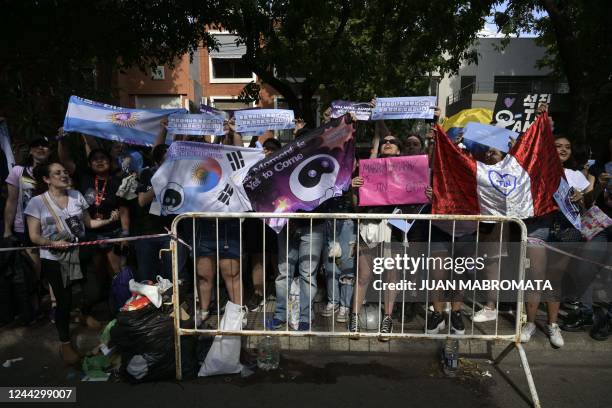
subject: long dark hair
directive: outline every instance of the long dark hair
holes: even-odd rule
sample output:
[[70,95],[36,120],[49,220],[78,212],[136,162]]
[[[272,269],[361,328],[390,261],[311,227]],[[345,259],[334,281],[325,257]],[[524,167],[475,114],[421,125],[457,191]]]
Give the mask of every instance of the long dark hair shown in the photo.
[[[563,134],[554,134],[555,141],[562,138],[567,139],[570,143],[571,153],[569,158],[563,163],[562,162],[563,167],[568,169],[575,170],[579,170],[583,167],[580,167],[578,162],[576,159],[576,153],[580,152],[580,148],[574,144],[574,143],[570,138]],[[583,164],[582,166],[584,166],[584,162]],[[586,159],[585,162],[586,164]]]
[[48,185],[44,182],[44,177],[50,177],[50,168],[53,164],[57,164],[63,166],[62,164],[56,161],[52,161],[42,164],[40,164],[34,168],[33,173],[36,184],[34,194],[39,195],[45,193],[48,189]]

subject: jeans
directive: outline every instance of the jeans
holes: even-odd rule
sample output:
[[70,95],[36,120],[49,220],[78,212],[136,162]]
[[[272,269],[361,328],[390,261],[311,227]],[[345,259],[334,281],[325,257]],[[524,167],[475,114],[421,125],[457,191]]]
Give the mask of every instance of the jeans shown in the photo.
[[[353,220],[345,219],[327,220],[325,226],[325,241],[323,247],[323,258],[325,269],[327,294],[328,302],[350,308],[353,293],[355,277],[355,259],[356,235],[356,227]],[[338,243],[342,254],[338,257],[330,256],[330,248],[334,241]]]
[[311,314],[311,306],[317,290],[316,273],[323,245],[324,233],[324,223],[312,225],[312,232],[309,225],[290,226],[289,246],[287,248],[287,227],[284,228],[278,236],[279,258],[279,274],[275,280],[276,294],[276,306],[274,318],[283,321],[287,321],[287,309],[288,277],[293,278],[297,264],[300,281],[300,322],[310,323]]

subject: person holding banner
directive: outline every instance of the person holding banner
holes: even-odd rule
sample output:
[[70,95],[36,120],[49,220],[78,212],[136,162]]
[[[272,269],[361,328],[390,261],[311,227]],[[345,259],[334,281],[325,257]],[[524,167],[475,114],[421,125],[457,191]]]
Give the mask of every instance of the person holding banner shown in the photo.
[[[89,206],[82,194],[78,191],[71,189],[71,181],[68,171],[58,162],[37,166],[35,175],[39,194],[31,199],[24,212],[27,217],[28,230],[33,244],[49,247],[40,250],[43,275],[48,279],[57,300],[55,323],[59,335],[61,356],[66,364],[76,364],[79,360],[79,356],[72,348],[69,328],[72,297],[72,283],[83,278],[80,266],[78,248],[60,248],[85,236],[85,227],[95,229],[102,228],[111,224],[120,218],[117,210],[113,211],[107,219],[92,219],[87,210]],[[83,320],[90,328],[100,328],[99,322],[89,315],[93,301],[85,295],[84,303],[81,309]]]
[[[357,284],[354,293],[351,313],[349,318],[348,327],[349,332],[356,333],[360,331],[359,322],[359,316],[373,273],[373,262],[374,258],[381,255],[386,256],[385,249],[389,250],[394,232],[386,221],[369,220],[361,223],[358,233],[360,238],[359,245],[359,255],[357,261]],[[382,145],[378,146],[376,136],[372,147],[378,147],[378,152],[373,151],[374,158],[394,157],[401,155],[402,145],[399,139],[392,135],[388,134],[382,138]],[[384,316],[380,323],[381,341],[387,341],[385,334],[392,333],[393,327],[392,313],[395,299],[397,295],[396,291],[384,291]],[[398,280],[398,270],[386,270],[385,282],[394,282]],[[357,190],[364,185],[364,178],[358,176],[352,179],[352,187]],[[366,207],[365,212],[391,212],[393,208],[379,207]],[[377,134],[381,128],[377,127]]]
[[[240,277],[240,220],[219,220],[217,224],[215,220],[205,219],[199,219],[196,223],[196,233],[195,252],[198,281],[199,309],[196,315],[196,325],[201,325],[210,315],[209,309],[212,298],[213,285],[218,267],[221,276],[224,280],[230,301],[238,305],[243,305]],[[233,119],[224,123],[224,129],[227,133],[221,138],[220,143],[226,145],[242,146],[242,138],[235,130],[235,123]]]

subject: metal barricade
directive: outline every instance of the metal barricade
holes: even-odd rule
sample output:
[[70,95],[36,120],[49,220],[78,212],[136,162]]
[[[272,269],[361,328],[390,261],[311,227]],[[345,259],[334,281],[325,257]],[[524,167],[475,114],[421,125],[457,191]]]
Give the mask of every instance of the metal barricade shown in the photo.
[[[411,326],[405,322],[406,288],[402,289],[400,329],[390,333],[381,333],[382,304],[386,291],[378,290],[378,330],[351,331],[336,322],[336,309],[332,306],[331,325],[328,318],[322,325],[313,324],[313,287],[316,292],[316,274],[320,256],[312,251],[314,244],[320,252],[321,244],[313,242],[313,234],[321,222],[334,224],[328,229],[333,242],[337,242],[337,220],[352,220],[355,233],[355,267],[351,305],[359,299],[360,277],[370,287],[374,271],[364,271],[360,261],[368,258],[359,252],[371,251],[364,241],[369,225],[379,225],[390,220],[418,222],[426,240],[420,242],[427,252],[426,262],[420,265],[425,267],[413,272],[429,283],[433,277],[429,262],[433,254],[445,252],[454,261],[460,244],[458,226],[469,222],[474,232],[468,248],[478,255],[484,244],[480,241],[482,224],[499,224],[497,242],[488,242],[497,246],[500,253],[490,257],[498,259],[495,279],[500,280],[502,273],[502,258],[511,256],[516,268],[516,282],[525,281],[525,270],[528,266],[527,254],[527,232],[525,224],[519,219],[513,217],[405,214],[304,213],[201,213],[178,214],[172,225],[172,235],[190,243],[193,274],[193,302],[187,307],[192,308],[188,328],[181,325],[181,304],[179,285],[173,285],[173,297],[176,363],[176,377],[181,380],[181,335],[283,336],[298,337],[382,338],[395,340],[420,339],[440,340],[445,339],[475,340],[507,342],[507,347],[493,362],[498,365],[513,348],[517,349],[523,366],[534,405],[540,407],[539,400],[526,355],[520,341],[524,304],[524,290],[518,289],[516,295],[515,321],[504,332],[499,325],[500,290],[489,292],[489,302],[495,302],[496,322],[486,330],[472,320],[466,325],[464,335],[451,331],[450,312],[445,320],[447,328],[434,334],[427,326],[427,317],[433,294],[437,296],[437,306],[446,301],[439,298],[440,291],[425,287],[424,298],[414,302],[424,303],[425,314],[424,327]],[[221,280],[233,282],[229,298],[239,305],[244,305],[243,274],[244,250],[243,222],[247,219],[257,219],[263,250],[263,290],[264,304],[262,310],[253,312],[248,324],[241,330],[221,330]],[[286,225],[278,236],[279,252],[284,251],[279,267],[284,266],[284,272],[275,277],[276,295],[280,295],[278,288],[284,285],[285,305],[284,321],[281,327],[270,328],[273,311],[268,310],[266,278],[269,273],[266,266],[269,255],[265,251],[267,238],[264,220],[286,220]],[[198,303],[198,248],[204,235],[215,240],[215,249],[207,255],[214,263],[216,315],[209,318],[208,327],[202,328],[197,326]],[[290,330],[289,299],[292,280],[290,262],[303,262],[307,273],[297,277],[308,287],[308,330]],[[228,245],[228,222],[238,224],[238,241],[239,248],[238,269],[227,274],[220,271],[220,232],[225,241],[225,250]],[[512,223],[518,226],[517,245],[513,253],[503,253],[504,231]],[[446,249],[441,250],[436,239],[432,240],[432,231],[438,223],[446,223],[450,240],[444,242]],[[173,282],[179,282],[179,259],[178,248],[186,243],[171,240]],[[475,311],[477,306],[482,307],[474,289],[461,293],[463,304]],[[308,257],[290,260],[290,245],[295,249],[296,244],[308,249]],[[403,240],[398,248],[405,253],[400,259],[405,259],[412,243],[407,239],[408,233],[403,231]],[[393,252],[385,251],[385,238],[378,237],[381,259]],[[406,262],[403,269],[394,268],[406,282]],[[334,254],[331,275],[336,280],[335,260]],[[450,278],[454,280],[455,268],[451,267]],[[310,240],[301,240],[303,234],[309,234]],[[301,235],[291,235],[297,230],[301,231]],[[488,270],[489,275],[495,275],[495,271]],[[233,285],[239,281],[238,291]],[[332,300],[337,295],[332,289]],[[225,231],[219,231],[220,222]]]

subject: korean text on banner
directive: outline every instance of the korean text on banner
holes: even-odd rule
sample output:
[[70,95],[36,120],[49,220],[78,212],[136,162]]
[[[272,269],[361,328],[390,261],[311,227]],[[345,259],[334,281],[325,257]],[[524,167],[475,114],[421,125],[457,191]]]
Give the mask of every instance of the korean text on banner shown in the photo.
[[294,114],[292,110],[276,109],[250,109],[248,110],[241,110],[234,113],[236,129],[236,132],[240,133],[259,132],[267,130],[278,130],[291,129],[295,127],[294,120]]
[[419,96],[417,97],[406,97],[384,98],[377,98],[375,106],[372,111],[371,120],[400,119],[432,119],[434,116],[434,108],[436,104],[436,96]]
[[359,189],[359,206],[365,206],[392,205],[397,204],[417,204],[429,202],[424,192],[429,183],[429,174],[428,159],[426,155],[418,155],[416,156],[402,156],[390,158],[360,160],[360,176],[364,178],[364,184]]
[[371,117],[372,109],[369,103],[365,102],[356,102],[340,100],[336,100],[331,102],[331,118],[337,118],[347,113],[353,113],[358,121],[369,121]]
[[223,123],[224,119],[223,115],[203,114],[171,114],[168,119],[168,133],[173,134],[200,135],[224,135]]

